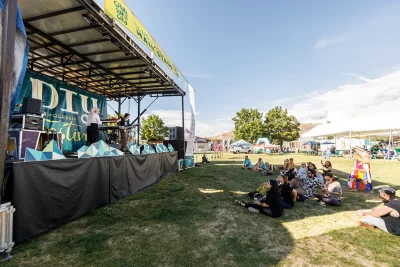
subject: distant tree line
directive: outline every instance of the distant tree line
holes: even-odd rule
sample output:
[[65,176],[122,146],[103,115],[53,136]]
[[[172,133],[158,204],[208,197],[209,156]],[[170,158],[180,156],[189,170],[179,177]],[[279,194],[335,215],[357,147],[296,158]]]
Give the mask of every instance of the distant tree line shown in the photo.
[[234,121],[235,127],[234,132],[237,139],[241,139],[254,144],[258,138],[264,137],[268,137],[270,141],[279,144],[282,150],[283,141],[292,141],[297,140],[300,136],[300,124],[294,116],[288,114],[287,109],[277,106],[267,112],[265,115],[257,109],[241,109],[232,120]]

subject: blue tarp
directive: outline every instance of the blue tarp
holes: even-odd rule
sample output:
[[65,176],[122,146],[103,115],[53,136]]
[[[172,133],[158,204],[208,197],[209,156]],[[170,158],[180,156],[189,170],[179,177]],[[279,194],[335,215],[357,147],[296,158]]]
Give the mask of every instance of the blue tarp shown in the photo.
[[[16,24],[16,33],[15,40],[16,44],[14,53],[15,55],[15,60],[13,68],[13,74],[17,79],[13,85],[12,92],[12,98],[10,106],[10,122],[12,117],[16,103],[18,99],[22,86],[24,79],[27,64],[28,60],[29,47],[26,36],[26,33],[22,18],[19,8],[17,3]],[[4,15],[4,0],[0,0],[0,9],[3,10]],[[1,15],[1,21],[3,21],[3,17]],[[2,37],[0,39],[0,43],[1,41]],[[22,39],[21,37],[25,37]]]

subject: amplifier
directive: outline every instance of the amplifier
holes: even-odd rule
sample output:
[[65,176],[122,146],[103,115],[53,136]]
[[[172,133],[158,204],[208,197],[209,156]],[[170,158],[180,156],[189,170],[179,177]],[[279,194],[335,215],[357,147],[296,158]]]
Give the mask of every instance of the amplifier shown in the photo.
[[11,129],[18,130],[27,129],[32,130],[43,131],[44,129],[44,120],[41,116],[21,114],[22,115],[13,115],[11,125]]

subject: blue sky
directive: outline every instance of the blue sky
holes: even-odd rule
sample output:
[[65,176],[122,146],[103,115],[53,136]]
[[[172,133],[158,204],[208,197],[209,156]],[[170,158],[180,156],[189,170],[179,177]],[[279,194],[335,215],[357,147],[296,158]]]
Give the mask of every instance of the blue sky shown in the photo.
[[[124,0],[196,90],[196,135],[209,136],[234,129],[231,119],[240,108],[257,108],[264,112],[276,105],[283,105],[302,122],[315,122],[346,119],[351,114],[365,114],[376,112],[371,106],[394,107],[400,99],[397,86],[400,82],[400,36],[398,28],[400,24],[400,1],[290,1],[188,0]],[[161,115],[168,125],[179,124],[180,98],[164,98],[156,101],[147,112]],[[353,103],[366,102],[366,97],[375,99],[365,108]],[[136,104],[131,102],[132,113],[136,113]],[[187,96],[185,104],[186,111],[190,112]],[[380,97],[388,92],[389,87],[390,97]],[[365,96],[363,92],[365,87],[370,94]],[[103,7],[103,0],[96,0]]]

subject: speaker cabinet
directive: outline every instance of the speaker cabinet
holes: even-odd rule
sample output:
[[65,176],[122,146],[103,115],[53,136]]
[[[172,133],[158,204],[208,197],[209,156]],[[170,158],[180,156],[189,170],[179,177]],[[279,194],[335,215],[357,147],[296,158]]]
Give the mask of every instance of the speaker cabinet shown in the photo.
[[23,100],[21,113],[41,115],[42,113],[42,109],[43,105],[42,104],[42,100],[33,98],[25,97]]
[[169,140],[184,140],[184,132],[183,127],[177,126],[173,127],[170,127],[169,130]]
[[182,140],[164,140],[163,144],[168,147],[168,144],[171,144],[173,146],[174,150],[178,152],[178,159],[183,159],[185,155],[185,150],[183,149],[187,146],[187,142]]

